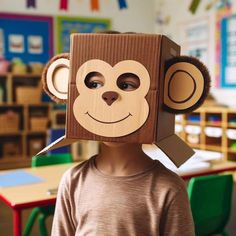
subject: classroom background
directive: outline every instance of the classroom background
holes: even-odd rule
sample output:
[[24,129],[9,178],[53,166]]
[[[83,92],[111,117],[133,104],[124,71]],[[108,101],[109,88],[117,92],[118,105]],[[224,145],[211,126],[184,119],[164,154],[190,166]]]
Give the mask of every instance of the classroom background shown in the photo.
[[[42,90],[41,73],[44,65],[53,55],[69,51],[69,35],[74,32],[87,33],[103,30],[116,30],[122,32],[135,32],[165,34],[181,46],[181,54],[197,57],[208,67],[212,80],[209,96],[201,108],[192,113],[176,116],[176,133],[192,147],[196,150],[196,155],[178,169],[158,150],[149,145],[144,145],[145,151],[153,158],[158,158],[169,168],[186,177],[194,173],[219,173],[215,171],[210,172],[216,165],[220,172],[227,170],[236,171],[236,0],[91,0],[20,0],[16,1],[0,0],[0,169],[2,174],[7,170],[15,170],[19,168],[28,168],[32,166],[32,157],[48,144],[65,134],[66,106],[53,103]],[[98,152],[100,143],[93,141],[80,141],[75,144],[52,151],[46,155],[70,154],[74,162],[85,160]],[[15,233],[12,220],[12,210],[0,201],[0,234],[9,236]],[[230,207],[231,211],[226,228],[229,235],[236,235],[236,194],[234,190]],[[32,209],[27,209],[22,214],[23,229],[27,221]],[[38,225],[34,223],[31,235],[40,235]],[[46,221],[48,232],[51,226],[53,213]],[[0,196],[2,186],[0,180]]]

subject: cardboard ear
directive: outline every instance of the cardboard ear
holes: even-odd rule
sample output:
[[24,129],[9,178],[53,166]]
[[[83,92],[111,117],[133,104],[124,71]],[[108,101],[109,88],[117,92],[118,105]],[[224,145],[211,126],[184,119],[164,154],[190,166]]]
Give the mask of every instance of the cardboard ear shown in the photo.
[[200,106],[204,101],[209,91],[210,83],[210,78],[209,73],[205,65],[201,63],[198,59],[192,57],[184,56],[180,56],[169,60],[166,64],[166,68],[164,88],[164,109],[172,113],[178,114],[179,113],[185,113],[190,112],[194,110]]
[[58,103],[65,103],[68,97],[69,74],[69,54],[65,53],[66,54],[60,54],[52,58],[45,67],[43,72],[42,74],[42,78],[43,88],[47,94],[51,97],[51,99],[57,102]]

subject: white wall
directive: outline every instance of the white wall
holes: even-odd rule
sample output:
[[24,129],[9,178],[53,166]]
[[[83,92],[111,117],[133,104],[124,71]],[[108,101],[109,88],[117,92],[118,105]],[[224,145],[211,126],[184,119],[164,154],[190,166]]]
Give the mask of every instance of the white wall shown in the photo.
[[[215,24],[216,26],[215,18],[215,14],[216,12],[215,7],[208,11],[204,10],[208,2],[213,2],[208,0],[201,1],[199,8],[196,13],[197,14],[192,14],[188,9],[191,1],[169,0],[155,0],[155,19],[161,18],[165,23],[165,19],[170,19],[164,24],[157,24],[155,20],[155,32],[165,34],[171,37],[173,40],[181,45],[182,44],[181,37],[183,33],[181,26],[189,22],[198,20],[204,18],[208,18],[209,22],[210,29],[209,34],[209,61],[208,65],[213,82],[212,85],[211,92],[218,101],[224,104],[232,106],[236,106],[236,99],[232,99],[233,97],[236,98],[236,89],[219,89],[215,87]],[[236,8],[236,0],[233,0],[233,12],[236,12],[234,9]]]
[[33,9],[34,8],[28,9],[26,7],[26,0],[0,0],[0,11],[2,12],[21,13],[25,14],[48,15],[64,15],[86,17],[95,17],[108,18],[112,19],[112,28],[121,32],[130,31],[150,33],[154,33],[154,7],[155,3],[154,0],[126,0],[128,5],[128,9],[120,10],[118,4],[118,0],[100,0],[100,10],[97,12],[92,12],[90,8],[90,0],[68,0],[69,4],[68,11],[63,11],[59,10],[59,0],[36,0],[37,8]]

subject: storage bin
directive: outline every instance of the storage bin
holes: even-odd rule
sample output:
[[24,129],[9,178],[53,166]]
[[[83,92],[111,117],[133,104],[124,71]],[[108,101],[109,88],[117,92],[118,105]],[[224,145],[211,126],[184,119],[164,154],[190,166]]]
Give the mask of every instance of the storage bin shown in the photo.
[[29,86],[21,86],[16,88],[16,102],[20,104],[35,104],[40,103],[41,99],[41,88],[37,87]]
[[34,156],[35,155],[40,151],[43,149],[44,145],[44,140],[40,138],[33,138],[35,139],[30,139],[29,142],[29,153],[30,157]]
[[31,117],[30,120],[30,130],[35,131],[46,131],[48,127],[48,118],[46,117]]
[[20,156],[21,152],[21,148],[19,143],[14,141],[10,141],[8,142],[4,142],[3,145],[3,156],[6,157],[16,157]]
[[15,112],[11,111],[1,114],[0,115],[0,133],[4,133],[15,132],[19,131],[19,114]]

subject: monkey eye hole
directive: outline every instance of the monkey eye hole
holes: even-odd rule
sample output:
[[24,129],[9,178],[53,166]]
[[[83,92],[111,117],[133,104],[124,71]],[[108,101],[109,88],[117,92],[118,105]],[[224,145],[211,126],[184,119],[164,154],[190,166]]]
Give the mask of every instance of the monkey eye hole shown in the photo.
[[85,78],[85,85],[90,89],[98,89],[104,85],[105,81],[104,77],[101,73],[97,72],[90,72]]
[[125,73],[121,75],[120,75],[117,80],[117,85],[121,90],[126,91],[133,91],[137,89],[138,87],[139,89],[140,84],[140,80],[138,76],[132,73]]

